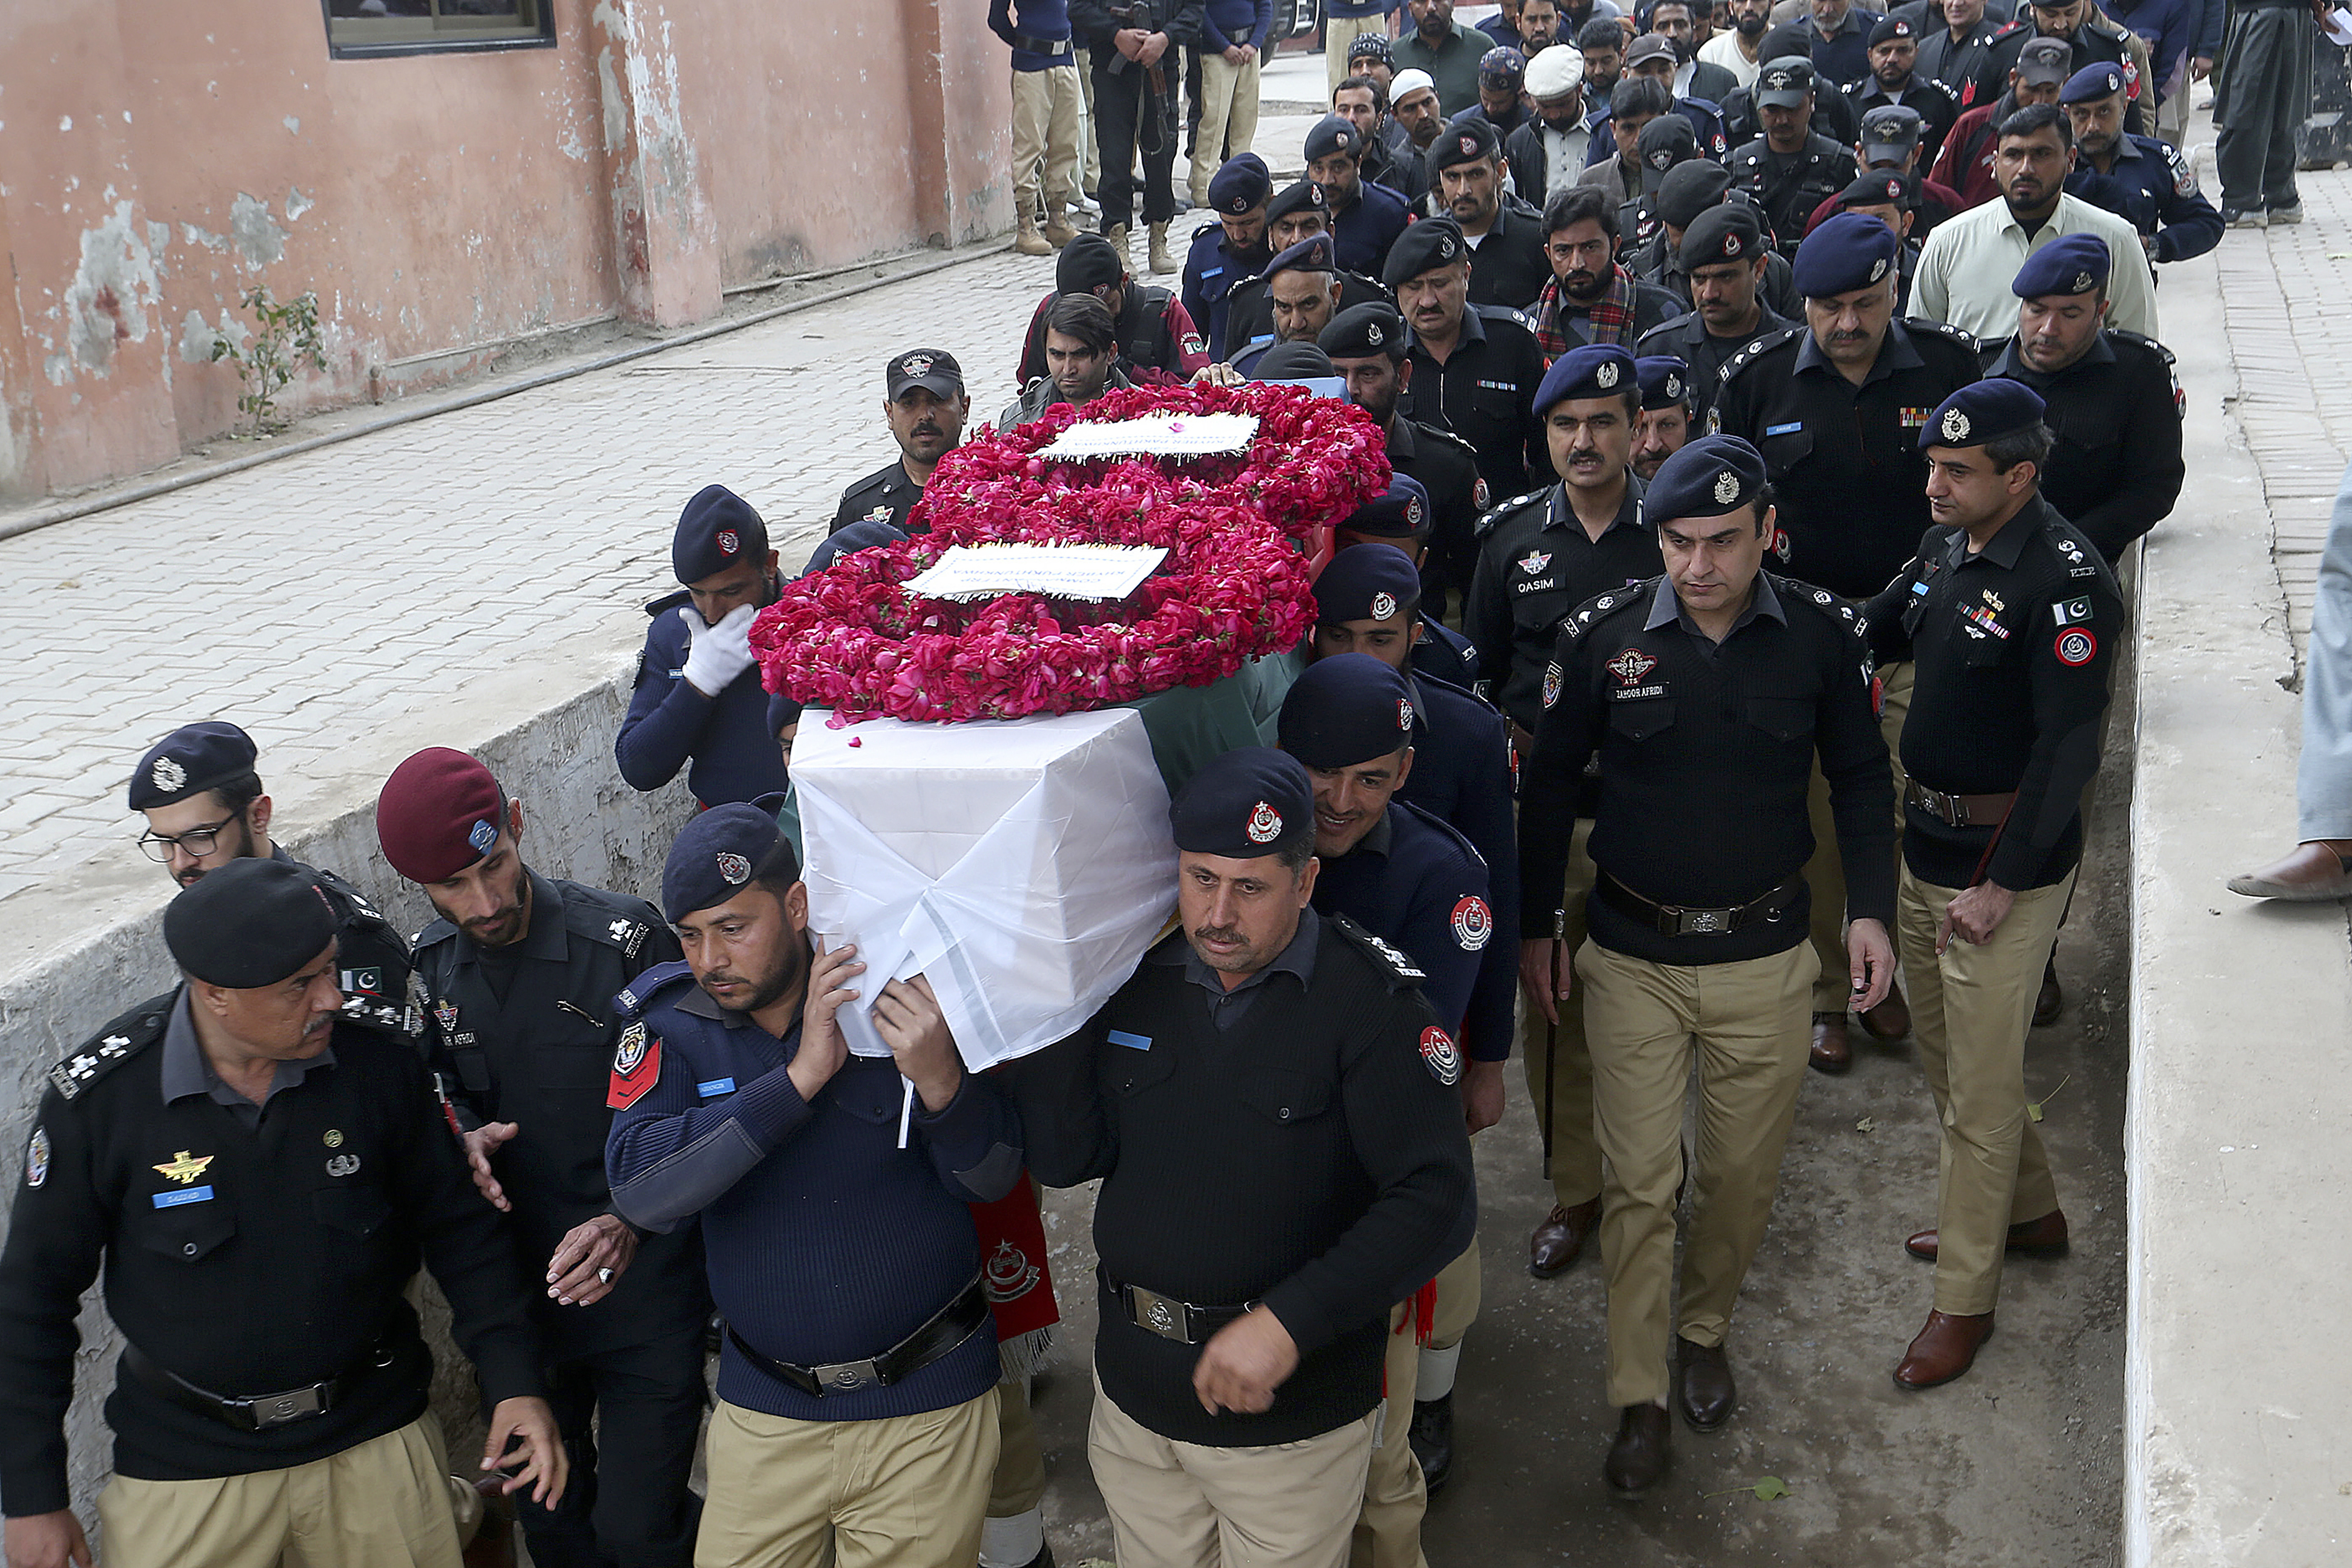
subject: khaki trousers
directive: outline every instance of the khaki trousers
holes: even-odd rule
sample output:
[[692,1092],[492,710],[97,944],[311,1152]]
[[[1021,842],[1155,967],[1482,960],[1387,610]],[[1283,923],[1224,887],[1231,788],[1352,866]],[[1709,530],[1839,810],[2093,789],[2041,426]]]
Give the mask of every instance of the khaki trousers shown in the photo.
[[[1574,999],[1561,1005],[1549,1061],[1552,1150],[1549,1173],[1558,1205],[1570,1209],[1598,1197],[1601,1190],[1601,1160],[1593,1128],[1593,1083],[1583,1009]],[[1591,820],[1580,819],[1575,825],[1563,895],[1566,920],[1562,944],[1564,962],[1570,962],[1586,939],[1585,902],[1597,875],[1588,851]],[[1546,1022],[1533,1005],[1522,994],[1518,1047],[1532,1105],[1541,1128],[1547,1078]],[[1522,935],[1534,938],[1549,934],[1530,926]]]
[[1087,56],[1081,52],[1076,68],[1079,82],[1082,110],[1079,153],[1079,180],[1081,188],[1090,199],[1096,195],[1099,181],[1100,163],[1091,70],[1087,67]]
[[1016,216],[1026,218],[1041,214],[1045,221],[1066,221],[1065,210],[1076,194],[1081,129],[1080,72],[1074,65],[1013,72],[1013,173]]
[[[1766,958],[1702,965],[1672,965],[1625,957],[1586,941],[1576,957],[1592,1056],[1597,1126],[1608,1172],[1600,1236],[1607,1280],[1608,1403],[1619,1408],[1666,1398],[1670,1331],[1706,1347],[1724,1342],[1736,1299],[1768,1221],[1810,1045],[1810,994],[1817,961],[1806,943]],[[1681,1128],[1695,1051],[1700,1084],[1691,1217],[1685,1245],[1678,1314],[1673,1311],[1675,1189],[1685,1174]]]
[[162,1481],[114,1477],[97,1502],[107,1568],[457,1568],[461,1561],[447,1479],[448,1465],[437,1421],[430,1415],[326,1458],[285,1468],[220,1479]]
[[1000,1382],[997,1387],[1000,1448],[985,1512],[992,1519],[1013,1519],[1040,1506],[1046,1480],[1041,1447],[1031,1403],[1030,1380],[1025,1378]]
[[1369,34],[1386,37],[1388,21],[1382,15],[1361,17],[1327,17],[1325,21],[1325,39],[1324,53],[1327,68],[1326,102],[1348,74],[1346,67],[1349,48],[1357,37]]
[[[1846,888],[1826,779],[1816,759],[1807,799],[1815,849],[1802,872],[1811,891],[1811,941],[1821,963],[1813,991],[1812,1012],[1845,1015],[1851,1001],[1851,964],[1845,943]],[[1880,728],[1889,753],[1895,789],[1895,813],[1898,855],[1905,816],[1902,800],[1905,777],[1899,760],[1900,737],[1910,705],[1914,682],[1914,667],[1906,660],[1879,668],[1885,691]]]
[[706,1445],[707,1497],[695,1553],[696,1568],[971,1568],[975,1563],[999,1446],[999,1395],[995,1389],[963,1404],[918,1415],[862,1421],[803,1422],[719,1402],[710,1416]]
[[1940,958],[1934,948],[1941,914],[1958,890],[1921,882],[1906,867],[1899,880],[1897,944],[1906,982],[1919,1059],[1936,1100],[1941,1126],[1935,1308],[1950,1314],[1976,1315],[1995,1310],[2008,1226],[2045,1216],[2060,1206],[2047,1155],[2027,1112],[2023,1052],[2042,972],[2075,878],[2072,871],[2057,885],[2021,891],[1989,944],[1975,946],[1955,936]]
[[1088,1457],[1111,1523],[1118,1568],[1340,1568],[1348,1557],[1351,1526],[1361,1510],[1378,1411],[1303,1442],[1226,1449],[1170,1441],[1135,1422],[1103,1392],[1097,1377],[1088,1434]]
[[1370,1454],[1361,1509],[1354,1527],[1347,1559],[1350,1568],[1427,1568],[1419,1538],[1427,1501],[1425,1479],[1409,1441],[1421,1346],[1412,1322],[1412,1308],[1409,1300],[1391,1310],[1384,1368],[1384,1394],[1378,1439]]
[[1235,156],[1252,150],[1258,120],[1260,66],[1255,48],[1244,64],[1236,67],[1205,47],[1201,51],[1201,103],[1190,177],[1192,197],[1196,205],[1206,205],[1209,181],[1223,161],[1222,151],[1229,143]]

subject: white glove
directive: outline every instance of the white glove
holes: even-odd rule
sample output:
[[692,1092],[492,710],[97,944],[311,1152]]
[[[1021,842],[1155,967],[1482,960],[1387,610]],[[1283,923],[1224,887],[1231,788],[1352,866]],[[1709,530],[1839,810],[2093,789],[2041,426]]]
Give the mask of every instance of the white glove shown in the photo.
[[689,635],[689,648],[681,672],[685,679],[706,697],[715,698],[753,663],[747,636],[757,609],[746,604],[731,611],[714,626],[707,626],[691,606],[680,606],[680,615]]

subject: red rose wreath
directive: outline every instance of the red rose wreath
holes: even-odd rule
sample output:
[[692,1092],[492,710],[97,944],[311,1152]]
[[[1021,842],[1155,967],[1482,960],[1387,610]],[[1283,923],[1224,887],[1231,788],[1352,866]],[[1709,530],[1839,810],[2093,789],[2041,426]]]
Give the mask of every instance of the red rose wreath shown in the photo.
[[[1088,425],[1154,416],[1252,415],[1259,423],[1244,453],[1183,459],[1051,460],[1038,455],[1081,416],[1061,404],[1035,423],[976,437],[942,458],[917,510],[930,533],[843,557],[827,569],[787,584],[750,633],[767,688],[833,711],[835,725],[879,715],[919,721],[1002,719],[1097,708],[1181,686],[1202,686],[1235,673],[1246,659],[1294,647],[1313,623],[1308,561],[1296,542],[1383,490],[1391,475],[1381,428],[1359,408],[1296,387],[1253,384],[1233,388],[1191,385],[1112,391],[1083,411]],[[903,585],[954,546],[990,542],[1162,546],[1170,553],[1127,600],[1091,604],[1016,593],[967,605],[917,595]]]

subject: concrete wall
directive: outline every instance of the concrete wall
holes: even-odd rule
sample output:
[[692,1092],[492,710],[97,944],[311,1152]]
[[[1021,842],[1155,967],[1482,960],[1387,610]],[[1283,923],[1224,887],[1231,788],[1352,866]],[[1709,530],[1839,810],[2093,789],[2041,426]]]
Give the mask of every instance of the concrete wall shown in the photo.
[[236,425],[236,380],[209,358],[215,335],[245,331],[239,295],[259,280],[283,298],[315,290],[326,331],[328,370],[301,377],[281,400],[294,413],[459,375],[479,361],[460,353],[408,370],[394,363],[610,316],[664,329],[710,317],[729,285],[928,244],[958,243],[1010,227],[1008,66],[980,5],[896,0],[838,8],[791,4],[733,9],[647,0],[554,0],[554,47],[331,60],[317,0],[240,0],[162,8],[139,0],[57,0],[0,8],[0,236],[12,272],[0,296],[0,496],[69,489],[156,467]]
[[[611,763],[611,741],[625,706],[631,666],[475,743],[459,737],[527,806],[525,857],[538,871],[654,897],[668,846],[695,806],[682,784],[642,795],[621,781]],[[0,1147],[19,1151],[40,1099],[48,1068],[114,1014],[173,984],[175,978],[160,935],[161,913],[172,888],[159,873],[149,907],[44,963],[0,980],[0,1024],[8,1043],[0,1068]],[[364,889],[408,932],[420,929],[431,913],[422,895],[383,867],[377,846],[371,802],[280,840],[292,855],[346,875]],[[110,1467],[110,1439],[100,1411],[121,1342],[93,1294],[84,1308],[77,1398],[68,1418],[75,1501],[85,1512]],[[455,1439],[476,1420],[462,1363],[445,1343],[436,1403]],[[438,1321],[444,1309],[427,1287],[427,1321]]]

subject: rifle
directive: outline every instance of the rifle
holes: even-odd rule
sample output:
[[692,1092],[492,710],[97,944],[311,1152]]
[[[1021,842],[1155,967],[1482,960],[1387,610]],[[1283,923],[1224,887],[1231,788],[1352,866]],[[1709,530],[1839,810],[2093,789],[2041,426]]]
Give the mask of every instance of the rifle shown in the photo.
[[[1146,68],[1138,120],[1138,153],[1156,153],[1165,148],[1175,132],[1174,98],[1169,88],[1164,52],[1160,60]],[[1135,28],[1148,35],[1163,31],[1167,22],[1160,0],[1131,0],[1127,4],[1113,4],[1104,8],[1123,28]],[[1108,73],[1115,77],[1123,74],[1134,62],[1115,51]]]

